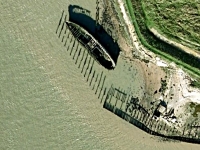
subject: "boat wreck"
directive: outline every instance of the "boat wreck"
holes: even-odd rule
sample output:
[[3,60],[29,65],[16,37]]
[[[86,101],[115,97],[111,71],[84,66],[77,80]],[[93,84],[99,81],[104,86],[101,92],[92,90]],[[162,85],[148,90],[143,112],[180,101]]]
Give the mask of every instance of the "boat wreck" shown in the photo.
[[66,24],[69,29],[74,37],[87,49],[89,53],[97,62],[103,66],[108,69],[114,69],[116,65],[114,61],[104,47],[89,33],[83,28],[78,25],[78,24],[68,21],[67,20]]

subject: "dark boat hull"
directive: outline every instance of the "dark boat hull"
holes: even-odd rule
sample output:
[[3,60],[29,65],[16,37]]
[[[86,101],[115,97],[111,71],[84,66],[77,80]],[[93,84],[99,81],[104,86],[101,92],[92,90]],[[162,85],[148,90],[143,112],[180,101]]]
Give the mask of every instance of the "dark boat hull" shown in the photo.
[[68,21],[66,23],[69,29],[75,38],[84,46],[97,62],[103,66],[108,69],[114,69],[116,65],[112,58],[111,57],[102,45],[90,34],[84,29],[82,28],[78,25],[72,22]]

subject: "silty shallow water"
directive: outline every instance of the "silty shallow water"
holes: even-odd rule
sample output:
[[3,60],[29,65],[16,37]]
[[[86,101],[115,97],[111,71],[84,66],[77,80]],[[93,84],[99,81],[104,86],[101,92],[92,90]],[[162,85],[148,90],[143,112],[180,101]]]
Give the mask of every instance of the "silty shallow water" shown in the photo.
[[[67,52],[68,41],[66,47],[59,37],[55,33],[62,11],[67,12],[67,8],[69,4],[73,4],[80,5],[92,12],[92,17],[95,17],[95,1],[91,0],[45,1],[30,1],[20,0],[10,1],[1,0],[0,5],[1,14],[0,15],[1,20],[0,31],[0,109],[0,149],[66,149],[70,150],[79,149],[109,149],[187,149],[198,149],[199,145],[187,144],[188,143],[158,142],[159,139],[147,134],[121,119],[104,109],[98,97],[99,89],[95,96],[95,91],[98,85],[94,79],[89,87],[92,75],[87,79],[88,72],[84,75],[89,61],[87,60],[83,70],[83,63],[86,56],[81,53],[76,65],[73,57],[75,50],[70,53],[72,44]],[[108,71],[94,62],[95,77],[100,78],[102,72],[103,72],[102,78],[106,76],[104,87],[108,87],[112,84],[136,96],[142,95],[141,86],[144,86],[141,73],[138,68],[127,63],[120,57],[118,61],[118,65],[114,71]],[[79,69],[78,67],[82,56],[84,56]]]

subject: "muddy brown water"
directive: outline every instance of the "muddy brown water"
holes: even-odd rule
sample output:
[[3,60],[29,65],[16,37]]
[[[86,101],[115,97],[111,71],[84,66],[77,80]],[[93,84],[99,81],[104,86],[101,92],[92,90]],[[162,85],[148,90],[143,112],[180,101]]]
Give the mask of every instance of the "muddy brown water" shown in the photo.
[[[93,61],[81,45],[80,47],[70,34],[68,38],[68,31],[61,33],[60,38],[55,32],[63,9],[66,13],[69,4],[75,5],[79,5],[91,11],[92,17],[95,17],[95,9],[96,5],[94,0],[81,0],[55,1],[51,0],[47,1],[42,1],[8,0],[10,1],[0,0],[0,23],[0,103],[0,149],[68,149],[66,150],[91,149],[99,150],[126,149],[199,149],[198,145],[176,142],[162,142],[160,138],[149,135],[111,113],[102,107],[104,98],[102,93],[105,88],[109,88],[112,84],[117,88],[139,97],[143,95],[141,88],[144,84],[141,68],[128,63],[119,56],[117,66],[114,71],[109,71],[100,66],[95,61],[92,68]],[[68,39],[66,43],[64,39]]]

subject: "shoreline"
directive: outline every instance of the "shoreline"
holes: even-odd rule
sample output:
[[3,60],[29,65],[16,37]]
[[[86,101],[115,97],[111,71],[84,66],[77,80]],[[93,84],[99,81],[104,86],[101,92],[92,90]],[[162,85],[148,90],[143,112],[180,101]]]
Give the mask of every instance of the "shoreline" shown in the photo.
[[[174,108],[174,112],[177,118],[177,122],[176,126],[173,121],[167,121],[170,125],[175,126],[181,129],[184,128],[184,124],[189,123],[188,119],[194,120],[195,119],[190,117],[192,117],[191,109],[186,107],[191,103],[193,102],[199,104],[200,104],[200,89],[194,88],[190,86],[191,81],[193,80],[191,76],[190,76],[185,72],[173,63],[168,63],[160,58],[158,57],[150,51],[146,50],[141,44],[135,32],[135,29],[128,16],[124,4],[123,0],[118,0],[118,3],[125,22],[128,27],[128,31],[132,40],[137,51],[143,55],[140,59],[144,58],[150,61],[147,65],[147,66],[152,64],[153,65],[164,70],[167,76],[166,83],[167,81],[167,89],[163,94],[163,96],[161,93],[159,100],[165,100],[170,108]],[[145,76],[146,89],[148,89],[148,83],[149,77],[150,76],[146,75]],[[130,54],[134,53],[131,50],[126,57],[130,59],[132,59]],[[160,96],[157,96],[157,97],[153,95],[152,100],[154,97],[158,98]],[[167,120],[161,117],[160,117],[161,120]],[[154,74],[154,78],[158,77]],[[186,115],[182,114],[185,112]],[[155,88],[156,84],[154,84]],[[144,67],[143,70],[145,70]]]

